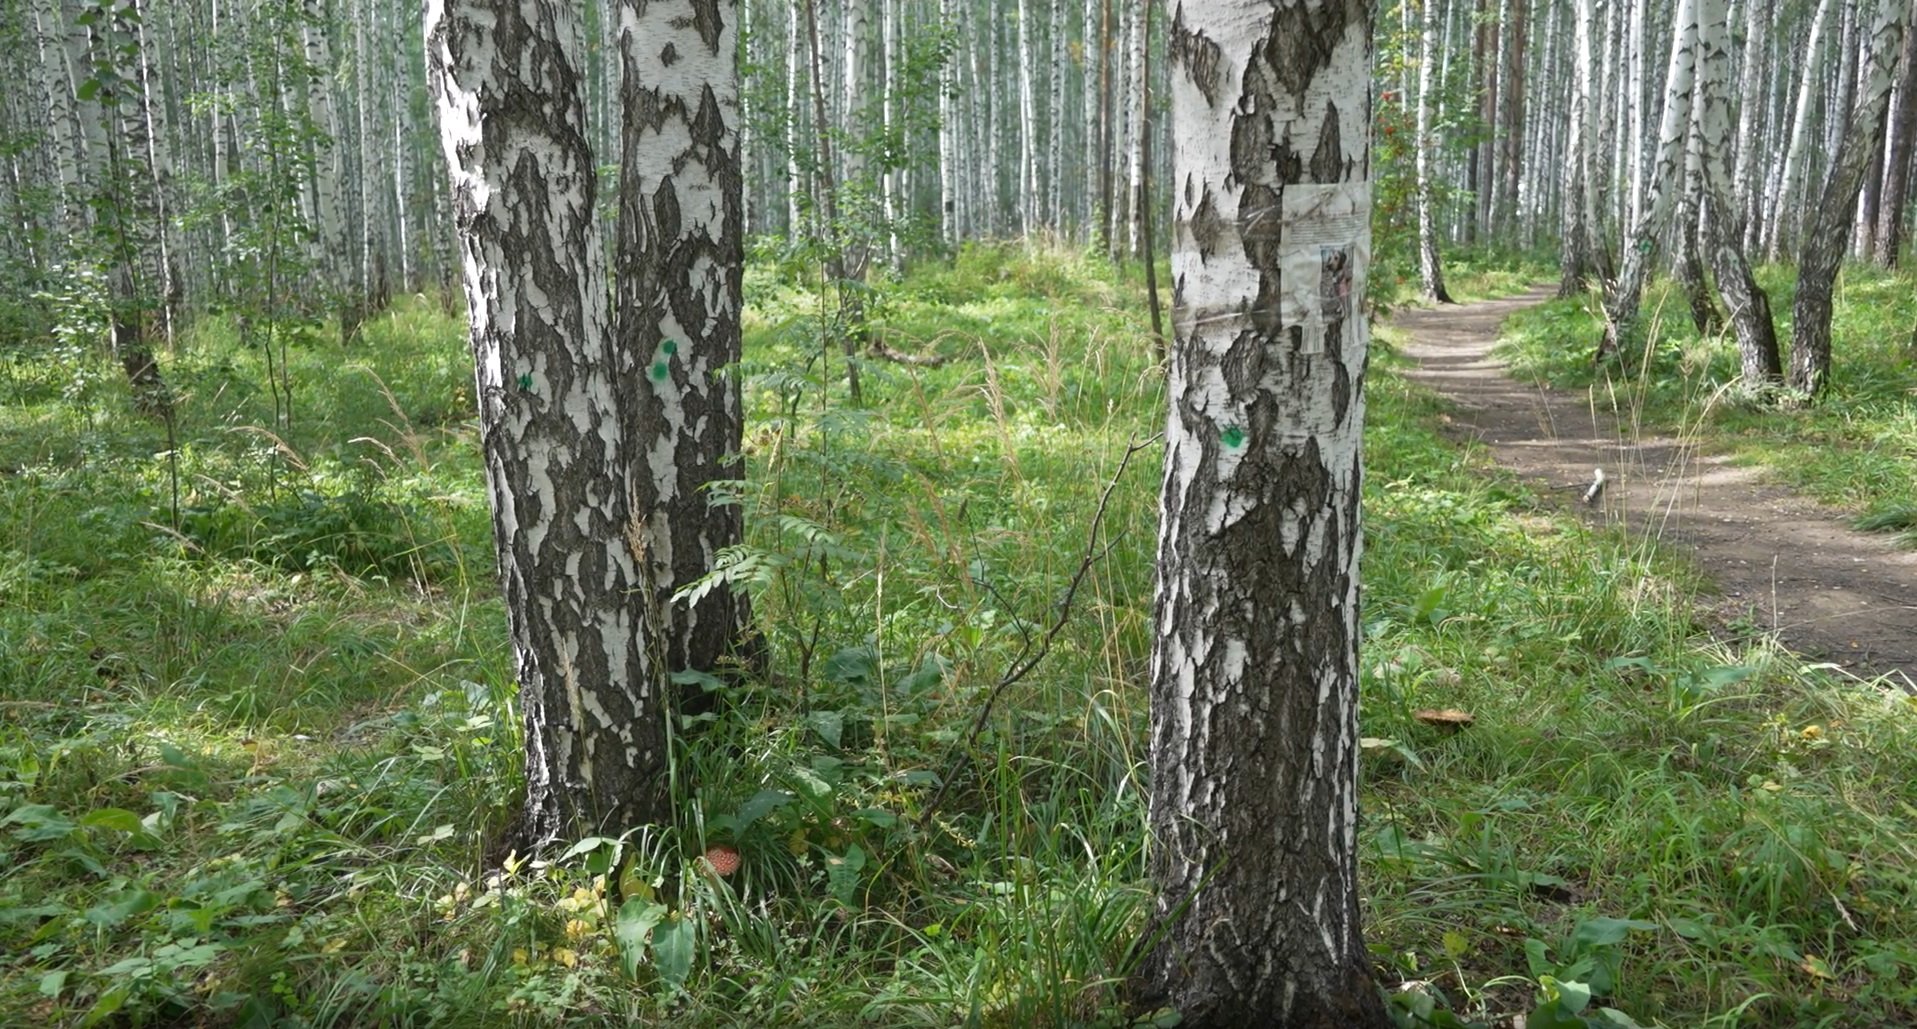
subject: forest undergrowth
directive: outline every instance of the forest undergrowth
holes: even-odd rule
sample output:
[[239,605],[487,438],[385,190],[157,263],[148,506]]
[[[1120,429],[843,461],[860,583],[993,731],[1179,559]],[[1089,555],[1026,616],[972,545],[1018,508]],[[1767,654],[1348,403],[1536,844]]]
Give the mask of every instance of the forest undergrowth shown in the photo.
[[[1174,1025],[1170,1013],[1127,1014],[1120,987],[1145,931],[1145,725],[1158,450],[1122,458],[1162,426],[1163,390],[1137,282],[1076,251],[975,247],[867,297],[885,345],[944,364],[864,363],[862,407],[849,404],[827,304],[800,269],[765,255],[748,270],[746,476],[716,493],[748,508],[748,545],[726,555],[726,574],[749,587],[774,656],[768,682],[684,681],[722,696],[674,739],[678,824],[532,857],[485,860],[520,791],[521,740],[478,459],[464,321],[419,297],[369,322],[349,350],[319,328],[288,339],[278,377],[225,320],[200,322],[166,362],[179,402],[175,431],[131,415],[121,382],[93,352],[35,337],[0,341],[0,1024],[581,1025]],[[1405,380],[1384,332],[1371,371],[1365,559],[1363,870],[1368,942],[1403,1025],[1651,1026],[1877,1026],[1917,1022],[1916,708],[1900,692],[1834,677],[1776,649],[1714,643],[1691,612],[1692,579],[1630,538],[1587,529],[1437,435],[1438,402]],[[1510,291],[1540,272],[1523,261],[1457,256],[1453,292]],[[1837,397],[1859,388],[1867,344],[1840,320]],[[1538,339],[1584,327],[1560,304],[1520,325]],[[1024,678],[999,686],[1062,617],[1057,643]],[[700,857],[712,845],[737,849],[742,865],[722,878]],[[1835,404],[1777,424],[1835,426]],[[1468,713],[1468,728],[1419,716],[1443,709]],[[1095,556],[1068,610],[1061,603],[1088,553]]]
[[[1903,544],[1917,546],[1917,297],[1910,275],[1863,264],[1847,265],[1834,296],[1833,365],[1827,392],[1812,406],[1783,405],[1739,387],[1736,342],[1728,328],[1701,334],[1693,324],[1682,291],[1669,279],[1655,281],[1645,294],[1644,317],[1620,362],[1599,367],[1590,360],[1604,317],[1596,293],[1553,301],[1521,313],[1508,322],[1504,353],[1516,375],[1572,390],[1593,389],[1599,406],[1624,413],[1641,431],[1679,433],[1737,458],[1850,514],[1858,528],[1897,534]],[[1796,270],[1784,264],[1756,269],[1777,318],[1780,346],[1788,347]]]

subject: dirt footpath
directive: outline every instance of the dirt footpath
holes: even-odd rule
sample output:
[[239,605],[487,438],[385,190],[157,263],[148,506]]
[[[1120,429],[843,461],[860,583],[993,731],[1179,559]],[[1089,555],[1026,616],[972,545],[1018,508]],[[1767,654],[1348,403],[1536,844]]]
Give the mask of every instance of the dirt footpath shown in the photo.
[[[1419,364],[1412,376],[1452,401],[1451,433],[1485,445],[1497,462],[1573,508],[1690,551],[1697,565],[1721,593],[1715,605],[1722,624],[1741,620],[1774,631],[1786,645],[1814,660],[1829,661],[1861,676],[1888,675],[1908,690],[1917,678],[1917,552],[1898,548],[1889,537],[1849,530],[1842,515],[1764,480],[1761,472],[1699,450],[1693,441],[1636,433],[1602,392],[1570,394],[1516,381],[1490,356],[1505,318],[1550,296],[1547,290],[1495,301],[1407,310],[1390,321],[1407,335],[1403,351]],[[1608,481],[1590,508],[1580,503],[1600,467]]]

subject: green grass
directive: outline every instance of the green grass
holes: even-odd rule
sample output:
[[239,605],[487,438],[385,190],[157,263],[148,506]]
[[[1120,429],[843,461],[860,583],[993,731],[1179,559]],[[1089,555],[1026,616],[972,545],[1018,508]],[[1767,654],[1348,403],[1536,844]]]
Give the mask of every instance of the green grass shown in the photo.
[[[116,381],[96,359],[23,348],[7,352],[0,416],[0,1024],[54,1024],[97,1014],[125,1024],[460,1025],[650,1022],[697,1025],[1125,1025],[1119,989],[1151,903],[1144,872],[1146,683],[1158,451],[1139,455],[1113,495],[1097,564],[1053,653],[1003,697],[976,742],[968,725],[1028,635],[1043,629],[1080,558],[1097,498],[1128,446],[1160,428],[1163,394],[1132,275],[1071,252],[979,247],[875,292],[872,306],[892,347],[948,357],[939,368],[869,363],[858,410],[816,342],[823,308],[799,275],[762,262],[748,272],[749,546],[739,567],[775,651],[773,683],[728,687],[727,704],[676,738],[677,824],[500,869],[481,862],[518,789],[519,740],[457,320],[420,301],[369,324],[366,343],[341,353],[323,332],[290,347],[295,419],[274,441],[260,360],[217,321],[197,328],[166,368],[181,390],[181,526],[174,528],[164,432],[128,415]],[[1369,938],[1386,986],[1412,980],[1470,1020],[1530,1011],[1553,980],[1586,981],[1646,1026],[1886,1025],[1917,1019],[1917,939],[1904,920],[1917,878],[1917,744],[1906,699],[1806,670],[1787,654],[1710,642],[1690,616],[1688,578],[1629,540],[1589,532],[1439,438],[1436,403],[1401,377],[1387,336],[1373,365],[1365,581],[1363,862]],[[1454,289],[1469,295],[1526,282],[1527,265],[1454,260]],[[712,842],[738,847],[744,867],[725,881],[702,874],[698,855]],[[1447,736],[1415,717],[1434,706],[1469,710],[1475,725]]]
[[[1643,320],[1622,366],[1598,371],[1590,362],[1603,317],[1595,294],[1554,301],[1513,318],[1504,349],[1517,372],[1569,390],[1598,387],[1602,396],[1617,394],[1621,406],[1638,414],[1647,430],[1677,428],[1853,515],[1861,528],[1901,533],[1907,543],[1917,539],[1917,441],[1917,294],[1911,274],[1849,265],[1840,278],[1834,300],[1832,373],[1828,390],[1809,410],[1784,409],[1748,400],[1735,387],[1738,369],[1735,340],[1728,332],[1701,338],[1692,326],[1681,292],[1664,279],[1646,291]],[[1795,277],[1792,267],[1772,266],[1757,270],[1778,323],[1780,345],[1788,350]]]

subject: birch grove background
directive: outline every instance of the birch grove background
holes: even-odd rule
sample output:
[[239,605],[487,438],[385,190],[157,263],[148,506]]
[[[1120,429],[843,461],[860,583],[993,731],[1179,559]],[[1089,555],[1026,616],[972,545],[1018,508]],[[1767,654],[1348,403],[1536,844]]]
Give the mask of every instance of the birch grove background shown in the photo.
[[[131,268],[116,290],[137,293],[164,333],[181,311],[229,303],[269,276],[281,291],[333,310],[347,339],[360,316],[400,290],[444,289],[449,275],[448,219],[425,91],[420,22],[412,4],[388,0],[30,0],[0,11],[8,91],[0,108],[0,209],[11,227],[0,249],[14,282],[70,278],[85,268]],[[1134,258],[1141,252],[1140,210],[1167,216],[1169,151],[1160,53],[1177,26],[1163,4],[1118,0],[816,0],[810,4],[751,0],[743,5],[748,232],[786,246],[823,238],[821,183],[833,182],[840,241],[892,268],[967,240],[1046,235]],[[1410,0],[1387,5],[1377,46],[1381,256],[1388,270],[1415,266],[1393,242],[1415,234],[1421,168],[1439,241],[1534,248],[1562,242],[1573,274],[1613,267],[1622,236],[1647,213],[1677,4],[1655,0]],[[1858,98],[1871,12],[1857,0],[1744,0],[1730,5],[1727,79],[1737,108],[1725,162],[1743,251],[1775,260],[1798,244]],[[1857,256],[1894,264],[1903,239],[1914,121],[1912,62],[1899,55],[1890,116],[1875,134],[1848,242]],[[616,66],[605,4],[584,4],[596,153],[615,153]],[[806,19],[816,18],[821,53],[811,56]]]

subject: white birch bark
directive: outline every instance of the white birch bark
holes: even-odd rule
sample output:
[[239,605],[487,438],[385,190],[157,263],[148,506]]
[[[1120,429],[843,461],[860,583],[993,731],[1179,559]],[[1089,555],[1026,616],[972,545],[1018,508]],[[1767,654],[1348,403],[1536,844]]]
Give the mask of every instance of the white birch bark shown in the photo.
[[1803,190],[1805,150],[1811,130],[1810,115],[1814,102],[1814,91],[1821,69],[1818,63],[1832,8],[1832,0],[1819,0],[1807,42],[1803,49],[1803,62],[1788,145],[1783,162],[1780,183],[1772,199],[1769,216],[1766,220],[1766,254],[1775,261],[1788,231],[1794,233],[1801,220],[1793,214],[1804,206]]
[[1017,35],[1019,66],[1017,73],[1019,164],[1016,178],[1018,228],[1021,235],[1030,235],[1038,224],[1037,129],[1035,100],[1037,66],[1035,53],[1032,0],[1017,0]]
[[1765,35],[1762,30],[1772,0],[1744,0],[1745,36],[1741,51],[1741,79],[1737,95],[1740,99],[1735,140],[1735,161],[1732,185],[1734,190],[1733,199],[1738,216],[1734,224],[1737,235],[1743,239],[1747,222],[1755,221],[1745,214],[1754,205],[1755,181],[1760,163],[1757,152],[1757,142],[1769,79],[1763,72],[1761,57]]
[[328,301],[338,317],[341,343],[349,342],[354,326],[349,307],[347,220],[342,192],[349,180],[346,158],[350,141],[345,138],[335,99],[334,83],[337,70],[327,35],[323,7],[319,0],[305,0],[304,17],[300,27],[306,65],[314,74],[308,90],[308,110],[322,137],[313,142],[319,152],[312,157],[314,172],[312,188],[318,216],[310,258],[321,274]]
[[[743,183],[739,134],[738,0],[619,0],[622,133],[616,332],[632,451],[628,474],[644,526],[645,568],[662,611],[673,593],[709,574],[721,549],[743,542],[741,507],[709,504],[711,483],[740,477],[726,462],[743,451],[740,383],[729,371],[740,360],[743,253]],[[710,591],[695,606],[673,605],[658,627],[665,633],[662,651],[669,670],[721,671],[729,659],[752,660],[741,649],[750,617],[744,594],[723,586]]]
[[1805,401],[1815,399],[1828,384],[1831,355],[1830,333],[1832,294],[1847,240],[1846,228],[1875,142],[1882,130],[1895,65],[1912,12],[1912,0],[1880,0],[1868,34],[1869,54],[1854,111],[1805,228],[1798,258],[1799,281],[1793,303],[1793,329],[1788,384]]
[[[955,248],[960,240],[958,161],[959,157],[959,136],[963,127],[959,121],[958,75],[962,66],[956,54],[940,67],[939,116],[938,144],[939,154],[940,231],[942,239],[948,248]],[[948,32],[956,29],[956,0],[939,0],[940,25]]]
[[619,401],[621,361],[608,319],[605,260],[595,209],[597,175],[590,143],[577,7],[561,0],[527,0],[514,6],[465,0],[427,0],[427,42],[441,134],[460,234],[484,457],[526,731],[527,797],[517,842],[540,847],[583,830],[614,834],[668,815],[663,671],[648,642],[651,605],[632,601],[645,593],[645,526],[622,474],[635,461]]
[[1141,967],[1140,998],[1179,1010],[1187,1025],[1387,1026],[1360,936],[1356,881],[1358,557],[1366,328],[1362,303],[1369,255],[1371,5],[1365,0],[1184,0],[1175,10],[1170,41],[1175,137],[1175,346],[1171,356],[1152,672],[1152,874],[1159,891],[1155,948]]
[[1131,20],[1131,53],[1125,86],[1125,112],[1131,123],[1124,131],[1129,147],[1125,153],[1125,253],[1131,257],[1144,257],[1144,246],[1140,236],[1145,221],[1140,206],[1147,202],[1144,196],[1144,135],[1148,126],[1146,119],[1146,62],[1146,36],[1150,36],[1151,0],[1137,0],[1139,7]]
[[88,220],[81,169],[84,162],[84,146],[75,100],[76,87],[69,70],[65,40],[68,30],[56,0],[35,0],[33,11],[41,86],[48,112],[48,148],[53,156],[60,212],[60,227],[68,240],[78,239],[84,232]]
[[1426,300],[1448,304],[1451,300],[1444,284],[1434,212],[1432,156],[1436,143],[1432,136],[1432,110],[1431,95],[1434,85],[1434,52],[1437,42],[1436,13],[1433,9],[1433,0],[1423,0],[1416,110],[1416,165],[1420,270],[1422,290]]
[[1044,220],[1047,228],[1056,232],[1063,229],[1064,176],[1063,160],[1066,131],[1064,117],[1065,111],[1067,54],[1063,0],[1050,0],[1050,22],[1049,99],[1046,123],[1046,199]]
[[1617,353],[1622,341],[1636,321],[1641,294],[1682,182],[1686,144],[1691,131],[1697,36],[1697,0],[1678,0],[1672,23],[1673,35],[1659,126],[1655,162],[1646,189],[1648,206],[1627,237],[1619,275],[1607,293],[1605,329],[1597,351],[1598,361]]

